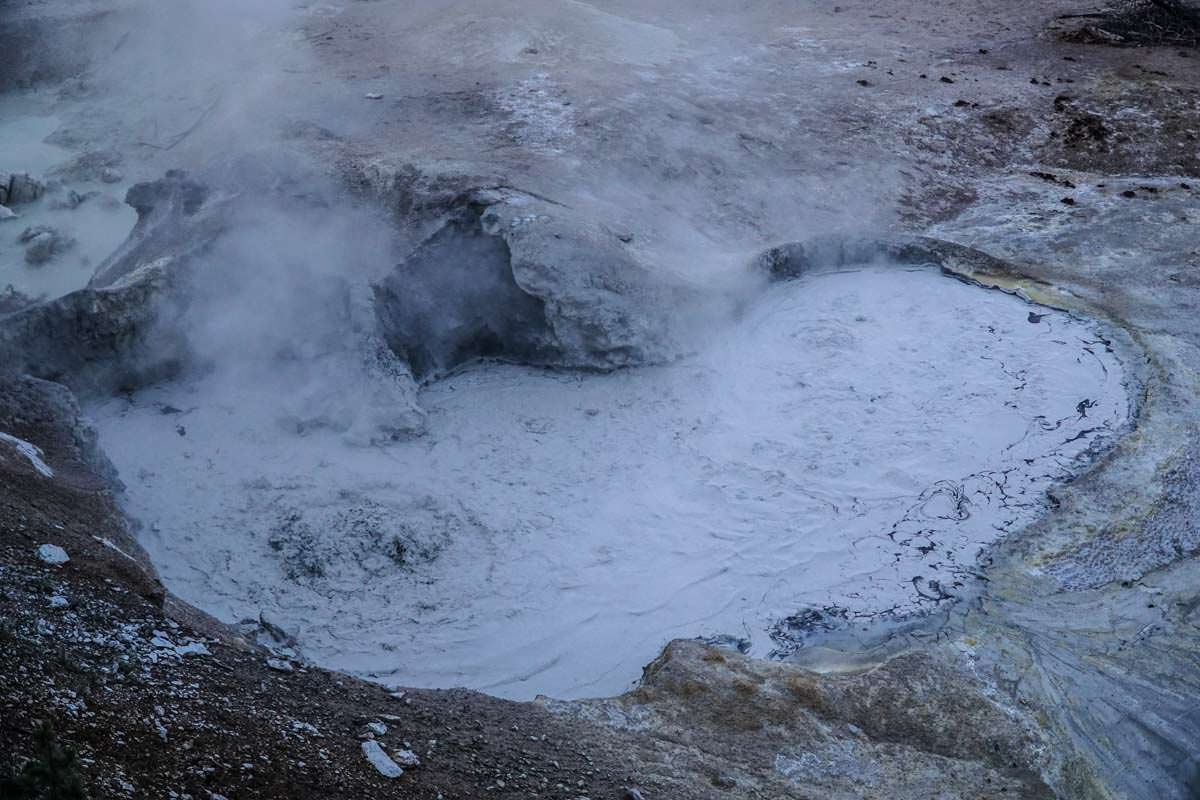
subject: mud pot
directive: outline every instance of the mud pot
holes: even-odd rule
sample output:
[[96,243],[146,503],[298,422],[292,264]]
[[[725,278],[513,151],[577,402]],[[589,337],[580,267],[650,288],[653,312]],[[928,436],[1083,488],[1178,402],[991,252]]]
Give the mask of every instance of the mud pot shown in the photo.
[[607,373],[550,371],[499,363],[475,363],[424,386],[419,399],[430,415],[426,437],[376,448],[351,447],[338,433],[289,428],[274,389],[197,377],[108,401],[90,410],[127,487],[124,504],[170,591],[227,621],[266,619],[295,638],[296,650],[318,663],[401,686],[474,688],[512,698],[601,696],[622,692],[671,638],[707,637],[758,655],[789,653],[814,623],[919,612],[957,595],[969,584],[980,548],[1042,514],[1047,489],[1079,472],[1127,422],[1129,406],[1121,365],[1099,324],[945,277],[931,268],[860,266],[776,284],[735,322],[676,364]]

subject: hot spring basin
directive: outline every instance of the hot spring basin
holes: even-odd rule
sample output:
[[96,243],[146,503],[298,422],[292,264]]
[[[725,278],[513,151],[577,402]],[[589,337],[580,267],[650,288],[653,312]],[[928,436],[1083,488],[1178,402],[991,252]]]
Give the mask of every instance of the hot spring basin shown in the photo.
[[106,448],[128,486],[124,502],[170,591],[228,622],[264,615],[296,636],[299,653],[317,663],[399,685],[473,688],[512,698],[597,696],[622,692],[671,638],[724,635],[746,639],[756,655],[775,650],[780,619],[829,604],[856,614],[919,612],[959,593],[981,547],[1029,523],[1045,510],[1044,490],[1082,470],[1099,447],[1125,426],[1130,409],[1120,363],[1095,323],[943,277],[934,269],[864,268],[813,275],[771,288],[746,314],[679,364],[602,374],[563,374],[497,363],[474,366],[423,389],[430,430],[424,438],[380,448],[355,448],[328,430],[299,435],[278,425],[278,393],[196,379],[151,389],[92,408]]

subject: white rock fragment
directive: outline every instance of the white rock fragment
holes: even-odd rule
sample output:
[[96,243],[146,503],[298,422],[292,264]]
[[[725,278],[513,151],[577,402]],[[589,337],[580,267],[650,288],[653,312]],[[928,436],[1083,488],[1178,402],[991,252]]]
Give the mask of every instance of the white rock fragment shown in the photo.
[[174,650],[176,646],[175,643],[168,638],[167,634],[159,630],[154,630],[150,643],[152,646],[163,649]]
[[365,99],[375,100],[382,99],[383,95],[378,93],[369,92],[363,95]]
[[53,608],[62,608],[69,605],[69,599],[62,595],[54,595],[49,598],[49,605]]
[[407,749],[393,751],[392,755],[395,761],[403,767],[408,768],[420,767],[421,762],[417,754],[411,750]]
[[375,740],[366,740],[361,745],[364,756],[373,767],[382,775],[387,778],[394,779],[403,775],[403,769],[385,753],[381,746]]
[[43,451],[35,445],[9,434],[0,432],[0,442],[11,445],[16,451],[27,459],[39,473],[45,477],[53,477],[54,472],[43,460]]
[[282,659],[270,658],[266,660],[266,665],[271,669],[281,672],[290,673],[294,672],[294,669],[291,663]]
[[204,643],[197,641],[193,641],[183,645],[179,645],[174,648],[176,654],[182,657],[191,655],[195,656],[212,655]]
[[292,729],[298,732],[304,732],[314,736],[321,736],[319,730],[314,726],[312,724],[296,720],[292,720]]
[[378,736],[383,736],[387,734],[388,730],[387,725],[379,721],[374,721],[366,724],[367,729]]
[[39,546],[36,552],[39,559],[43,562],[50,565],[61,565],[67,563],[70,559],[66,551],[61,546],[46,543]]
[[0,205],[0,222],[19,218],[19,216],[9,208],[3,205]]

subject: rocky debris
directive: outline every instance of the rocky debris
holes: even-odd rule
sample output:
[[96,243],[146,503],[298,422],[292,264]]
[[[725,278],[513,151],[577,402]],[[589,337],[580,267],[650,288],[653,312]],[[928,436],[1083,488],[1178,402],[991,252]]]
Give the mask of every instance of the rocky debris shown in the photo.
[[1189,176],[1200,174],[1200,150],[1197,146],[1196,110],[1200,105],[1200,90],[1193,82],[1149,92],[1146,86],[1125,87],[1098,95],[1087,95],[1074,90],[1057,94],[1052,100],[1050,113],[1046,118],[1050,131],[1038,148],[1041,157],[1048,166],[1106,174]]
[[18,218],[18,215],[5,205],[0,205],[0,222],[2,222]]
[[397,763],[402,767],[409,769],[415,768],[421,766],[421,761],[418,755],[410,749],[401,749],[393,752],[392,756]]
[[15,173],[10,175],[0,174],[0,205],[12,206],[36,202],[45,192],[44,184],[25,173]]
[[379,744],[373,740],[363,741],[361,747],[364,756],[371,765],[384,777],[390,779],[399,778],[404,774],[404,770],[390,758]]
[[56,228],[46,225],[39,225],[26,228],[19,236],[17,241],[26,247],[24,259],[27,263],[34,266],[44,265],[75,245],[74,238],[61,232]]
[[387,734],[388,730],[387,726],[383,722],[377,721],[369,722],[365,726],[368,731],[376,736],[383,736]]
[[40,545],[37,549],[37,556],[43,563],[51,565],[57,566],[67,563],[70,559],[66,551],[62,547],[49,543]]
[[272,658],[268,658],[265,662],[266,666],[271,669],[278,672],[289,673],[294,672],[294,668],[290,662],[284,659]]

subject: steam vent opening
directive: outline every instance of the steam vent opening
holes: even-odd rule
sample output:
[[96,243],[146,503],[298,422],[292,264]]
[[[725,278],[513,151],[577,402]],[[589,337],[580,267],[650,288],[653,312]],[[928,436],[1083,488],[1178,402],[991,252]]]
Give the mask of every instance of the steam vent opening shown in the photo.
[[[126,486],[125,505],[169,590],[223,620],[269,620],[298,654],[320,664],[399,686],[474,688],[509,698],[602,696],[623,692],[670,639],[696,637],[725,641],[757,655],[786,654],[817,624],[925,611],[967,590],[980,548],[1030,523],[1047,509],[1046,490],[1078,473],[1130,415],[1121,364],[1097,323],[946,277],[933,267],[852,265],[774,284],[733,321],[676,363],[603,373],[554,371],[484,361],[425,384],[419,398],[428,415],[426,435],[380,447],[352,447],[333,430],[296,431],[277,424],[269,388],[242,381],[232,397],[195,376],[108,400],[90,410]],[[484,326],[500,333],[538,309]],[[430,350],[420,368],[436,366]]]

